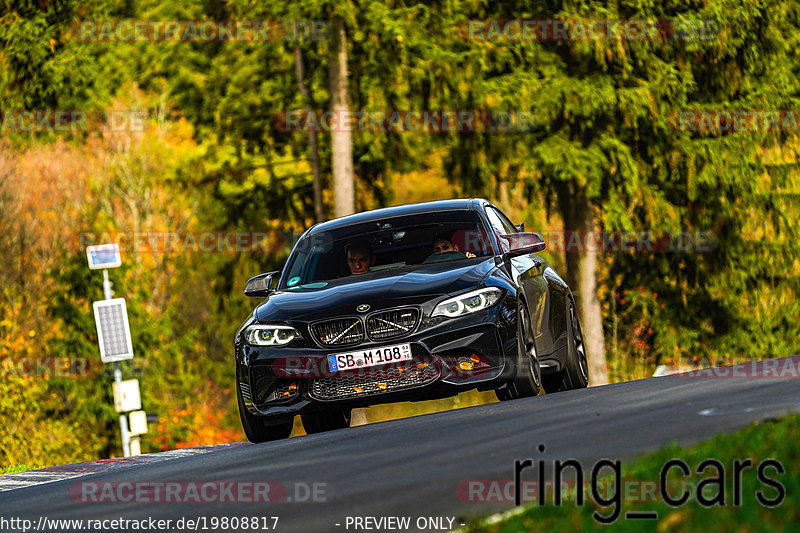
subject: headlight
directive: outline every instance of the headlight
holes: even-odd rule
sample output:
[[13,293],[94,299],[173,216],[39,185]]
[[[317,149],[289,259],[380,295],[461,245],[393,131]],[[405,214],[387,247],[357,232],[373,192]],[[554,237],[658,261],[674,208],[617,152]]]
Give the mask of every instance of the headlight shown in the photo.
[[290,326],[276,325],[251,325],[245,331],[245,339],[248,344],[258,346],[281,346],[289,344],[293,340],[300,337],[299,332]]
[[484,288],[466,293],[456,297],[445,300],[438,304],[433,311],[432,316],[443,316],[453,318],[486,309],[492,306],[499,301],[502,295],[502,290],[495,288]]

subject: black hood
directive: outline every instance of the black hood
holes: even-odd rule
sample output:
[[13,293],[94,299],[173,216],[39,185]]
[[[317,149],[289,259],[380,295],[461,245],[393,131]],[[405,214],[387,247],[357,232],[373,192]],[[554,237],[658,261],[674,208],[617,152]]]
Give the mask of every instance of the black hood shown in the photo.
[[274,292],[256,308],[255,315],[259,323],[275,319],[312,319],[318,316],[334,316],[338,314],[355,314],[357,305],[368,304],[372,310],[408,304],[420,304],[438,296],[460,292],[476,287],[495,267],[494,257],[490,257],[397,268],[348,277],[330,281],[324,287],[288,289]]

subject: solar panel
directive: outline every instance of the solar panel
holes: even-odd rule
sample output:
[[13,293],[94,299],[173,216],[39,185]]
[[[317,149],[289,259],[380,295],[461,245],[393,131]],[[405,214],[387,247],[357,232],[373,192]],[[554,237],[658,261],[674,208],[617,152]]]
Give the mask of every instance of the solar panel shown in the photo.
[[101,360],[105,363],[131,359],[133,355],[131,338],[126,307],[126,302],[124,298],[97,301],[93,303],[94,312],[97,329]]
[[87,246],[86,251],[90,269],[103,269],[119,267],[121,264],[121,257],[119,247],[117,243],[103,244],[104,245]]

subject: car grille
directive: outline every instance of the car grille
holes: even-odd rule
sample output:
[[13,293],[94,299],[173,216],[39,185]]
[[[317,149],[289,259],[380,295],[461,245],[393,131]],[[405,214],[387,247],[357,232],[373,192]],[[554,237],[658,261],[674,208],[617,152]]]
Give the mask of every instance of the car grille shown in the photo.
[[365,374],[351,377],[333,377],[313,380],[309,389],[309,394],[314,398],[320,400],[337,400],[374,395],[411,388],[427,384],[436,380],[440,374],[436,364],[412,360],[387,369],[374,369]]
[[311,331],[315,338],[322,344],[326,346],[343,346],[355,344],[362,342],[364,338],[364,330],[362,320],[358,317],[350,317],[323,321],[311,325]]
[[416,325],[419,315],[419,311],[415,308],[402,308],[376,313],[369,316],[367,320],[367,330],[369,337],[376,340],[397,337],[407,334],[413,331]]
[[[419,309],[412,307],[408,307],[378,312],[368,316],[366,320],[366,334],[373,340],[389,339],[403,336],[413,332],[419,320],[420,314]],[[311,325],[310,330],[313,336],[324,346],[345,346],[357,344],[366,339],[364,323],[362,317],[346,317],[317,322]]]

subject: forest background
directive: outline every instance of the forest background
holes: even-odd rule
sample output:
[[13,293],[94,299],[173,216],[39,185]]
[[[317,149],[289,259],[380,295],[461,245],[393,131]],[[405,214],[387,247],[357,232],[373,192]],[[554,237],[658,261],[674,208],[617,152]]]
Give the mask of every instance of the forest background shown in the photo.
[[[242,440],[234,389],[232,337],[255,303],[241,294],[248,277],[282,267],[295,238],[313,222],[349,212],[418,201],[473,196],[487,197],[528,230],[541,232],[548,243],[547,257],[575,290],[589,343],[593,384],[647,377],[660,365],[684,367],[798,354],[798,171],[798,5],[796,1],[715,0],[523,1],[448,0],[444,2],[299,0],[295,2],[107,0],[20,1],[0,5],[0,464],[48,465],[121,455],[108,371],[100,362],[91,303],[102,298],[102,275],[87,268],[84,246],[113,238],[123,245],[123,266],[110,272],[116,297],[126,297],[136,358],[123,364],[123,374],[140,379],[144,408],[159,417],[143,440],[143,452]],[[443,401],[373,407],[358,415],[369,422],[491,401],[490,395],[474,393]],[[412,128],[391,120],[393,110],[401,120],[411,112],[466,113],[476,119],[471,126]],[[349,127],[309,127],[328,110],[384,118]],[[204,22],[246,23],[243,35],[190,34]],[[566,23],[566,34],[549,27],[523,34],[521,20]],[[176,38],[155,37],[169,21],[183,21]],[[636,246],[643,235],[655,245]]]

